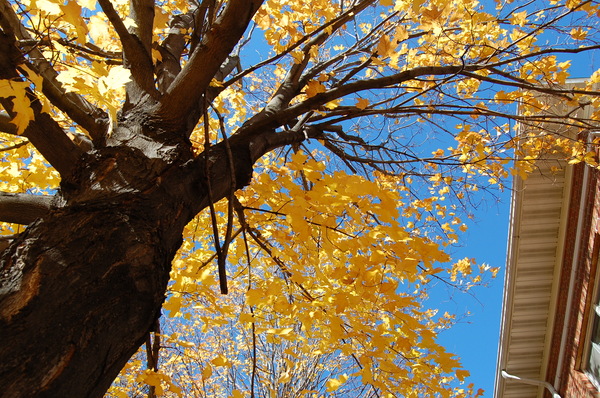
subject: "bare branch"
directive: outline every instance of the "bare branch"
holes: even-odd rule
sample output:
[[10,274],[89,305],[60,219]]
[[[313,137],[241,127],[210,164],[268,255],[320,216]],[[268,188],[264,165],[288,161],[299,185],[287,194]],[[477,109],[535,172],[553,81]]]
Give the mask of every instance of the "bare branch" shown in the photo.
[[44,216],[50,209],[53,198],[52,196],[45,196],[20,193],[12,193],[0,192],[0,220],[4,222],[15,223],[25,225],[29,224],[39,218]]
[[452,75],[460,72],[464,70],[475,71],[486,68],[481,65],[449,65],[447,66],[428,66],[418,67],[400,72],[392,75],[352,82],[316,95],[292,106],[286,108],[267,118],[251,119],[240,128],[236,134],[247,135],[259,134],[267,129],[278,128],[282,123],[282,121],[289,121],[311,110],[316,109],[329,102],[350,94],[366,90],[380,89],[392,87],[419,77],[441,75]]

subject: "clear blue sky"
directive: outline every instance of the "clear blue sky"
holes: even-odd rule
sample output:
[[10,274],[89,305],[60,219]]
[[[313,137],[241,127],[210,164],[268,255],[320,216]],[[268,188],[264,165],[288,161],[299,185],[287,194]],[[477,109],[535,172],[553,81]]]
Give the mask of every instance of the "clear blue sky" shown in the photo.
[[460,357],[464,367],[472,373],[469,382],[475,383],[477,388],[485,389],[484,397],[492,398],[499,336],[500,319],[506,255],[508,222],[510,202],[510,191],[505,189],[498,203],[489,202],[475,213],[476,218],[465,235],[462,247],[457,250],[455,257],[459,258],[467,256],[475,258],[479,264],[486,263],[494,267],[501,267],[501,271],[488,287],[480,287],[472,291],[473,296],[457,293],[453,296],[453,300],[445,303],[444,307],[458,315],[469,311],[471,315],[461,320],[451,329],[440,334],[440,341],[447,349]]

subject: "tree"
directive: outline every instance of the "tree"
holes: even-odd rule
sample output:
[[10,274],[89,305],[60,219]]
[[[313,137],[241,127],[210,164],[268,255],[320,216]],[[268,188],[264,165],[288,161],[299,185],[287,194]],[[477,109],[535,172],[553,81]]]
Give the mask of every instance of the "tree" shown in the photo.
[[[101,397],[126,363],[156,327],[168,285],[171,291],[166,310],[177,315],[193,299],[214,315],[203,319],[209,326],[227,316],[248,324],[265,338],[318,342],[321,353],[354,356],[354,374],[329,379],[327,389],[332,392],[350,377],[370,387],[376,396],[449,395],[452,377],[465,378],[457,360],[435,343],[435,331],[448,323],[448,316],[437,317],[422,304],[432,279],[467,287],[479,281],[469,259],[451,261],[446,251],[458,238],[461,208],[469,209],[472,192],[501,183],[511,172],[527,173],[531,160],[551,153],[595,166],[594,150],[562,133],[594,129],[600,113],[572,111],[589,107],[599,110],[598,72],[577,88],[564,89],[571,57],[598,49],[598,2],[587,0],[478,3],[474,0],[375,1],[145,0],[0,0],[0,74],[2,114],[4,192],[0,197],[0,219],[5,221],[0,273],[0,388],[7,397]],[[231,289],[245,312],[237,314],[206,287],[218,281],[222,294]],[[557,110],[539,100],[540,95],[554,97],[568,107]],[[521,133],[515,134],[512,122],[519,122]],[[523,160],[510,166],[515,153]],[[210,272],[214,260],[218,279]]]

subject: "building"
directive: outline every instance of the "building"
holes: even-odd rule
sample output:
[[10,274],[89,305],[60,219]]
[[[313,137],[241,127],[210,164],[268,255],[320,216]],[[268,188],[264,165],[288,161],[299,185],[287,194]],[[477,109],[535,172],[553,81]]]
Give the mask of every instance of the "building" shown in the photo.
[[[537,161],[537,169],[526,180],[516,179],[512,200],[507,261],[495,391],[495,398],[577,398],[600,397],[600,278],[598,254],[600,250],[600,172],[592,167],[579,164],[573,166],[562,164],[557,160]],[[591,131],[587,138],[591,140],[598,135]],[[583,83],[575,80],[572,84]]]

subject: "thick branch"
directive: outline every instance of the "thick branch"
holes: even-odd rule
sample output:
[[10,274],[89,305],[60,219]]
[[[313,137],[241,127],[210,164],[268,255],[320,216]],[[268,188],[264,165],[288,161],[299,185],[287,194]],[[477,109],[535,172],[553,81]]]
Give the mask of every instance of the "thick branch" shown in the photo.
[[157,63],[156,67],[157,85],[160,92],[165,93],[181,70],[180,59],[185,48],[186,42],[183,33],[193,25],[196,11],[191,11],[186,14],[182,14],[173,16],[169,24],[170,32],[162,44],[158,48],[162,59]]
[[151,54],[151,48],[153,32],[154,12],[154,0],[130,0],[130,6],[131,16],[136,24],[136,28],[132,29],[134,33],[139,39],[147,54]]
[[321,93],[271,115],[268,117],[263,117],[258,114],[243,125],[236,134],[243,135],[257,135],[266,130],[276,128],[282,125],[287,121],[292,120],[301,115],[311,110],[317,109],[329,102],[346,96],[353,93],[368,90],[388,88],[419,77],[441,75],[450,75],[458,73],[464,70],[474,71],[484,69],[486,66],[478,65],[450,65],[446,66],[425,66],[403,71],[389,76],[353,82]]
[[[54,119],[47,113],[42,112],[42,106],[31,90],[27,90],[34,115],[34,120],[30,121],[23,134],[40,152],[49,163],[62,175],[69,173],[83,152],[78,146],[73,143]],[[18,62],[22,61],[21,55],[14,42],[13,38],[0,31],[0,79],[21,79],[16,70]],[[1,99],[2,104],[10,117],[14,117],[15,113],[12,108],[12,101],[8,99]]]
[[23,52],[27,54],[30,61],[29,67],[43,78],[42,92],[53,104],[88,132],[94,141],[101,139],[104,135],[107,127],[107,117],[105,112],[91,104],[81,96],[73,92],[66,92],[57,78],[58,74],[37,46],[38,40],[34,40],[22,24],[7,0],[0,0],[0,24],[5,32],[12,32],[21,43],[28,43],[23,46]]
[[12,193],[0,192],[0,221],[5,222],[21,224],[26,225],[43,216],[47,213],[50,208],[53,198],[50,196],[44,196],[21,193]]
[[0,132],[1,132],[13,135],[17,135],[17,129],[15,124],[11,122],[12,118],[5,112],[0,112]]
[[[16,125],[12,122],[12,118],[5,112],[3,110],[0,114],[0,132],[12,135],[17,135],[17,129]],[[72,135],[72,142],[78,146],[81,150],[85,152],[89,151],[93,149],[93,144],[91,140],[85,135],[81,133],[73,132]],[[27,139],[13,145],[13,148],[21,146],[28,143]],[[3,148],[2,151],[8,150],[12,148]]]
[[99,4],[116,31],[123,46],[123,51],[124,65],[130,70],[133,81],[127,85],[128,102],[135,105],[141,101],[144,96],[149,95],[154,98],[158,98],[158,93],[154,85],[153,65],[151,55],[146,49],[141,39],[137,36],[130,33],[114,8],[110,0],[98,0]]
[[250,146],[250,156],[253,163],[257,161],[261,157],[274,149],[289,145],[300,143],[310,138],[317,139],[323,137],[323,132],[315,127],[307,126],[296,130],[290,130],[274,133],[276,132],[266,132],[252,139]]
[[58,124],[49,114],[40,112],[41,105],[37,102],[32,104],[34,111],[35,119],[30,122],[23,135],[33,144],[50,164],[63,176],[70,174],[84,151],[69,138]]
[[183,130],[187,128],[187,117],[199,104],[200,100],[208,88],[211,81],[243,35],[253,16],[261,4],[262,0],[233,0],[228,2],[224,11],[206,34],[202,42],[196,48],[191,56],[189,61],[173,82],[157,109],[157,113],[176,128]]

